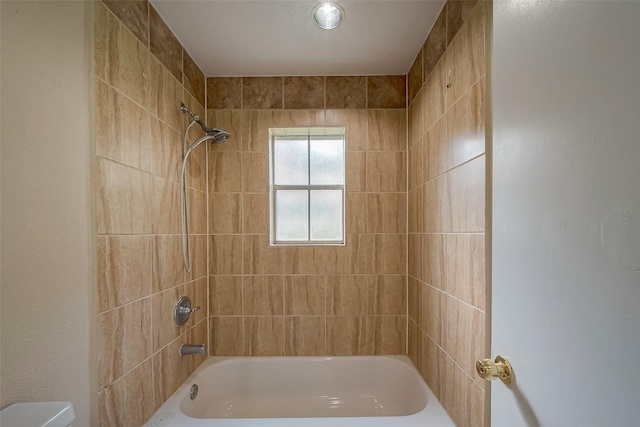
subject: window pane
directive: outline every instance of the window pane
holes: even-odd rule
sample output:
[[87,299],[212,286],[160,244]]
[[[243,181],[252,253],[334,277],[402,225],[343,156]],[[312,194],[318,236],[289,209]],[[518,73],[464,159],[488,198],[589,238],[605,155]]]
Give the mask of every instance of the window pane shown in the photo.
[[274,141],[274,155],[275,185],[308,185],[308,142],[307,137],[281,139],[277,137]]
[[338,139],[326,137],[312,137],[310,144],[310,180],[312,185],[340,185],[344,184],[344,150],[343,145],[344,143],[342,138]]
[[310,208],[311,214],[310,218],[311,224],[311,240],[332,241],[339,241],[343,239],[343,198],[341,190],[312,190],[310,196]]
[[276,193],[276,240],[281,241],[308,241],[308,194],[307,190],[278,190]]

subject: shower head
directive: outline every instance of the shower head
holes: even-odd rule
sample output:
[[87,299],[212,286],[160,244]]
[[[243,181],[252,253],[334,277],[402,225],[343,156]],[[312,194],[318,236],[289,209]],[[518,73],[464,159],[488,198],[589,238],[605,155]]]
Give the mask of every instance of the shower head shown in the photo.
[[207,127],[201,125],[208,136],[212,137],[212,142],[216,144],[224,143],[230,136],[230,133],[224,130],[215,128],[213,129],[209,128],[205,128]]
[[190,111],[182,102],[180,108],[182,112],[189,113],[193,119],[193,122],[197,123],[212,141],[212,142],[216,144],[223,143],[230,137],[230,133],[224,130],[216,128],[211,128],[207,126],[201,121],[200,116]]

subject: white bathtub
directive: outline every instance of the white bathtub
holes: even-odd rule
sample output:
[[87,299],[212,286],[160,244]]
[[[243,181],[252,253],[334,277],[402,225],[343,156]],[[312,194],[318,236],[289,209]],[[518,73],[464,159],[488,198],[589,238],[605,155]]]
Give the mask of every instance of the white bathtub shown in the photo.
[[[360,356],[352,357],[209,357],[150,419],[144,426],[217,427],[409,427],[454,427],[453,422],[407,358],[403,356]],[[199,386],[196,399],[190,399],[190,391],[194,383]]]

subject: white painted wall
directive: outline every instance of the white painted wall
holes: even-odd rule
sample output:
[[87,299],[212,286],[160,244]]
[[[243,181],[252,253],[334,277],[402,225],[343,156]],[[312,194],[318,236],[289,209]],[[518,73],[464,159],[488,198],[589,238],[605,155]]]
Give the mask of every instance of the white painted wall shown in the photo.
[[499,382],[492,384],[492,426],[638,426],[640,421],[640,1],[494,1],[493,66],[493,126],[494,130],[493,211],[492,356],[500,354],[509,357],[516,375],[516,382],[507,388]]
[[76,426],[96,425],[90,415],[96,389],[92,373],[90,335],[95,287],[92,260],[90,172],[90,59],[91,27],[88,23],[89,1],[1,1],[1,286],[0,375],[2,407],[21,401],[69,400],[73,403],[76,414]]

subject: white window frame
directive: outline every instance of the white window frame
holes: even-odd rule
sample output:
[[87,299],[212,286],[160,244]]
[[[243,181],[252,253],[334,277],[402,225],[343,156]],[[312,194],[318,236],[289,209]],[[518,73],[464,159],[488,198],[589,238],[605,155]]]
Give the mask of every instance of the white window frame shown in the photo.
[[[346,242],[346,153],[345,127],[315,127],[313,128],[275,128],[269,129],[269,172],[270,194],[270,245],[275,246],[344,246]],[[322,136],[337,137],[342,137],[343,179],[343,183],[335,185],[275,185],[275,147],[276,139],[295,139],[300,140],[301,136],[307,138],[308,147],[307,182],[310,182],[310,172],[311,156],[310,143],[313,138]],[[308,233],[307,240],[283,241],[277,239],[276,193],[282,190],[307,190],[307,196],[308,218],[307,216]],[[342,238],[338,240],[311,240],[311,192],[315,190],[339,190],[342,194]]]

